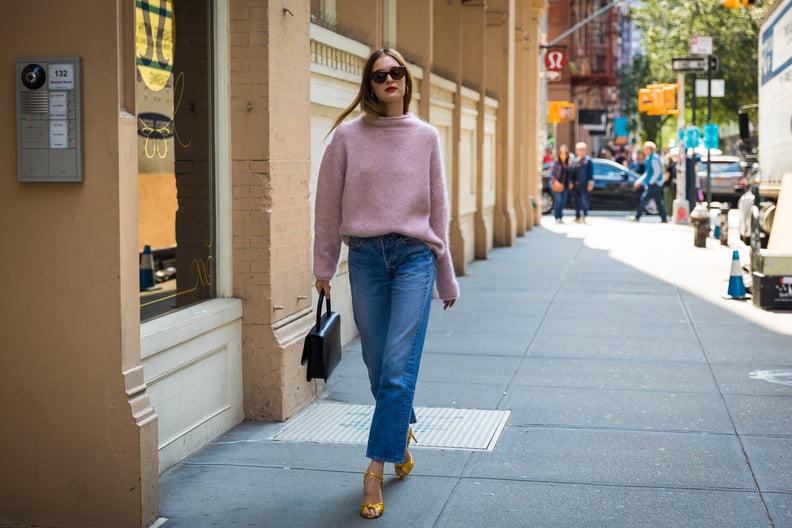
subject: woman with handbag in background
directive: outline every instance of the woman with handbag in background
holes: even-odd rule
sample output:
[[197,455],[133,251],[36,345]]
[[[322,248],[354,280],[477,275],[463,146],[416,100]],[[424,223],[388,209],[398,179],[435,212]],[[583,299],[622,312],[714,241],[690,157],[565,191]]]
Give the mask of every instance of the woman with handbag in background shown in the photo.
[[[408,443],[413,438],[411,425],[417,421],[412,407],[435,281],[444,309],[452,307],[459,294],[448,247],[448,209],[439,135],[433,127],[408,112],[414,82],[403,57],[393,49],[376,50],[365,65],[358,95],[333,124],[334,136],[325,151],[319,171],[315,208],[314,271],[317,289],[330,296],[330,282],[337,270],[342,241],[349,246],[348,263],[354,313],[375,405],[366,454],[371,461],[363,477],[364,490],[360,513],[364,518],[377,518],[383,514],[382,486],[385,463],[395,463],[396,478],[404,480],[415,464]],[[343,124],[343,120],[360,104],[364,115]]]
[[567,145],[563,144],[558,148],[556,160],[551,168],[549,183],[553,198],[553,210],[556,224],[563,223],[563,210],[571,184],[571,169],[569,157],[569,151]]

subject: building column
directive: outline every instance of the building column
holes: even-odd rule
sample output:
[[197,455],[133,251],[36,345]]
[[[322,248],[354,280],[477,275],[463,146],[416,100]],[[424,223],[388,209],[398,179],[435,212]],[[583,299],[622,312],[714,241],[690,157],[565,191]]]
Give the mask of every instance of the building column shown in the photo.
[[514,153],[515,165],[514,195],[513,196],[516,218],[517,236],[522,236],[531,226],[530,206],[527,202],[528,191],[527,146],[531,132],[528,128],[528,122],[526,117],[527,107],[527,100],[530,96],[530,82],[526,56],[526,42],[529,33],[526,26],[528,22],[526,0],[520,0],[517,4],[515,24],[515,57],[514,64],[516,84],[520,89],[515,99],[515,149]]
[[516,41],[515,67],[520,93],[517,102],[516,162],[515,209],[517,213],[517,229],[518,235],[533,228],[541,220],[541,212],[538,204],[541,183],[539,157],[540,130],[539,121],[539,100],[541,92],[539,74],[539,61],[541,30],[541,18],[546,10],[546,0],[523,0],[518,3],[515,37]]
[[[29,11],[20,8],[5,11],[4,45],[0,51],[0,61],[10,67],[19,56],[81,55],[82,75],[74,77],[84,105],[91,109],[82,113],[82,183],[18,183],[15,126],[5,126],[0,134],[0,219],[4,227],[4,287],[0,302],[3,319],[3,350],[0,356],[0,414],[3,424],[0,440],[0,526],[147,527],[158,518],[157,420],[143,377],[140,352],[136,142],[138,124],[135,115],[135,3],[124,1],[96,3],[89,0],[75,0],[65,9],[62,0],[37,1],[36,38],[31,41]],[[66,28],[77,28],[91,26],[91,45],[80,45]],[[17,85],[10,75],[0,86],[0,99],[13,102]],[[7,108],[8,121],[15,109]]]
[[434,0],[399,0],[397,6],[397,21],[396,25],[397,39],[397,48],[407,60],[421,66],[422,70],[422,80],[418,105],[418,116],[427,121],[430,117],[431,97],[431,68],[433,60],[433,38]]
[[[303,339],[313,323],[312,307],[311,236],[309,193],[310,168],[310,59],[308,43],[310,39],[310,2],[292,2],[286,10],[282,3],[265,0],[231,0],[231,115],[233,190],[234,295],[243,299],[243,374],[245,415],[248,419],[283,421],[316,397],[316,385],[305,381],[305,370],[300,364]],[[264,15],[252,18],[253,7]]]
[[486,97],[487,17],[485,1],[463,3],[463,50],[465,68],[464,75],[465,80],[479,91],[479,99],[477,107],[476,140],[475,144],[476,154],[476,162],[474,172],[476,195],[476,209],[474,217],[474,258],[479,259],[486,259],[488,255],[489,228],[486,222],[484,214],[484,149],[485,139]]
[[449,198],[450,219],[449,232],[449,240],[452,260],[456,274],[460,276],[465,274],[466,266],[465,252],[466,242],[460,221],[460,151],[462,104],[463,40],[461,4],[455,2],[434,1],[434,65],[440,71],[436,72],[456,84],[452,124],[452,148],[451,173],[446,175],[451,191]]
[[489,0],[487,4],[487,28],[486,67],[487,89],[495,94],[499,102],[497,126],[496,167],[496,199],[494,217],[494,245],[499,246],[510,246],[514,244],[517,231],[516,211],[514,207],[515,151],[515,85],[514,59],[515,55],[515,0]]
[[524,42],[526,50],[526,71],[530,73],[525,80],[527,84],[525,116],[528,135],[526,144],[527,200],[529,208],[529,216],[527,223],[532,226],[540,225],[542,216],[540,204],[541,198],[541,167],[542,151],[544,140],[541,106],[542,79],[539,73],[543,67],[540,60],[542,50],[539,46],[542,42],[541,21],[547,10],[547,0],[532,0],[527,11],[528,19],[526,26],[527,38]]
[[385,45],[383,23],[383,0],[367,0],[362,2],[358,0],[335,0],[336,14],[336,20],[343,20],[344,28],[339,28],[339,32],[349,37],[364,43],[375,49],[381,48]]

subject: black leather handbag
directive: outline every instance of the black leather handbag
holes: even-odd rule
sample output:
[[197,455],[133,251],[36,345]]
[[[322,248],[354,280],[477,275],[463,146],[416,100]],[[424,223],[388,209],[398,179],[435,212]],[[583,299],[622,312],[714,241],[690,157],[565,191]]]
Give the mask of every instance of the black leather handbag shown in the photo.
[[[341,315],[331,310],[330,298],[325,298],[323,289],[320,293],[316,313],[316,324],[305,338],[301,364],[307,366],[307,380],[310,381],[314,378],[319,378],[327,380],[340,361],[342,353],[340,331]],[[326,300],[326,312],[322,314],[322,303]]]

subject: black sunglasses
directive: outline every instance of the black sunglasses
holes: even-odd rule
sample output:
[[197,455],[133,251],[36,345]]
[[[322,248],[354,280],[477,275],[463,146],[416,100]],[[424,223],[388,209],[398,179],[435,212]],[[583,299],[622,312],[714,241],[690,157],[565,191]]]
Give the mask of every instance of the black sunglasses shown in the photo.
[[386,82],[388,74],[395,82],[401,79],[406,75],[407,68],[403,66],[393,67],[388,71],[384,70],[378,70],[371,73],[370,77],[372,81],[378,84],[382,84]]

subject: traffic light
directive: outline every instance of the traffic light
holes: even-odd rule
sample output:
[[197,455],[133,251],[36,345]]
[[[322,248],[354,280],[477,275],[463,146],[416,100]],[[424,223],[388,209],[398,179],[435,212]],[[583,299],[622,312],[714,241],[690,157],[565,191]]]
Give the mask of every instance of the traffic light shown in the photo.
[[680,112],[676,108],[678,84],[664,84],[661,89],[662,93],[662,103],[663,113],[666,115],[676,115]]
[[548,123],[565,123],[574,121],[576,117],[576,108],[575,103],[567,101],[548,101]]
[[735,9],[740,9],[741,7],[746,8],[751,8],[755,6],[756,0],[722,0],[722,5],[724,8]]
[[649,88],[643,88],[638,90],[638,111],[645,113],[652,113],[656,106],[656,103],[653,90]]
[[676,91],[678,88],[678,84],[651,84],[639,90],[638,95],[638,111],[646,113],[649,115],[667,115],[678,114],[679,110],[676,107]]

